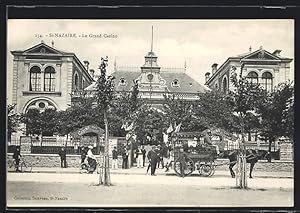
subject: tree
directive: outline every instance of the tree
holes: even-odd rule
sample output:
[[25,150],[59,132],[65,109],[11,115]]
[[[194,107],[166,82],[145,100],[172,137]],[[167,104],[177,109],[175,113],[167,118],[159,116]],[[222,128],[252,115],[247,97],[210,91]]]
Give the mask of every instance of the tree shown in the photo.
[[7,108],[7,132],[8,140],[12,139],[11,138],[11,134],[14,132],[16,132],[18,127],[19,127],[19,123],[20,115],[14,112],[15,104],[13,105],[8,105]]
[[[294,130],[294,100],[293,102],[294,94],[294,87],[292,82],[285,82],[280,84],[275,88],[274,92],[270,93],[263,103],[259,105],[259,112],[261,116],[261,120],[260,122],[262,127],[260,136],[265,140],[269,142],[269,152],[271,152],[271,147],[273,142],[277,139],[282,136],[293,138]],[[271,158],[269,157],[268,161],[270,162]]]
[[109,147],[109,143],[108,138],[109,132],[108,114],[111,107],[115,95],[114,90],[114,77],[112,76],[107,76],[106,73],[106,68],[108,64],[108,59],[101,58],[100,70],[101,72],[100,76],[97,80],[97,82],[96,101],[97,103],[96,110],[97,108],[99,113],[103,114],[105,130],[105,140],[104,157],[103,161],[104,165],[104,169],[102,173],[100,173],[99,180],[99,184],[104,184],[102,185],[110,186],[111,184],[109,166],[109,155],[108,151]]
[[170,96],[165,95],[164,97],[163,108],[164,113],[165,127],[169,126],[170,124],[173,125],[177,124],[178,126],[181,122],[181,128],[184,130],[194,130],[197,125],[202,125],[202,123],[196,122],[200,120],[198,120],[193,118],[194,110],[194,104],[190,101],[185,100],[182,98],[176,98],[175,95],[168,95]]
[[229,91],[228,98],[234,111],[239,118],[238,124],[242,138],[242,143],[240,149],[240,154],[238,160],[238,167],[240,172],[240,176],[237,176],[237,182],[240,188],[247,188],[246,165],[246,160],[245,135],[245,130],[248,126],[249,129],[252,126],[246,124],[247,118],[251,120],[249,116],[257,116],[258,106],[265,100],[266,92],[258,84],[254,84],[250,82],[244,77],[242,77],[242,73],[240,73],[239,80],[236,75],[231,75],[231,80],[234,86],[234,90]]
[[117,97],[113,100],[112,106],[110,109],[109,117],[111,133],[116,136],[125,136],[126,132],[121,127],[124,123],[129,122],[129,123],[134,122],[135,122],[137,118],[139,113],[139,108],[140,110],[143,105],[143,101],[138,97],[139,90],[138,89],[138,85],[135,81],[131,91],[132,92],[123,92]]
[[41,112],[37,109],[29,109],[27,112],[21,115],[21,120],[25,125],[26,123],[26,135],[31,135],[35,134],[40,135],[52,135],[57,132],[58,132],[59,128],[59,114],[56,110],[52,109],[45,109],[45,110]]
[[67,135],[72,132],[76,131],[76,130],[88,125],[95,125],[104,128],[103,115],[104,114],[98,113],[97,108],[93,108],[94,104],[94,100],[93,98],[85,97],[84,96],[79,98],[75,104],[64,111],[57,112],[59,113],[58,120],[59,124],[58,133],[61,135]]
[[234,109],[230,103],[226,94],[216,91],[212,91],[200,95],[194,107],[195,115],[198,120],[202,120],[203,129],[210,128],[214,127],[223,129],[230,132],[237,132],[238,130],[237,121],[237,117],[234,113]]
[[40,135],[42,132],[42,120],[41,115],[39,110],[34,108],[35,109],[29,109],[26,113],[22,114],[21,115],[21,122],[25,124],[26,126],[26,135],[31,135],[35,134]]

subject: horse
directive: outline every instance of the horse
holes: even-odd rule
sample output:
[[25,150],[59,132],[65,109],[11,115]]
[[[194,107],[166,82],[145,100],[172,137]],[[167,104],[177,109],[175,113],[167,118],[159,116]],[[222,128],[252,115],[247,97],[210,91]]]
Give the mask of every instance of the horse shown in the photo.
[[[249,163],[250,163],[250,169],[249,178],[253,178],[252,173],[255,163],[259,162],[257,161],[259,160],[268,159],[268,158],[270,154],[268,151],[262,150],[246,149],[246,162]],[[235,178],[235,172],[234,174],[233,168],[237,162],[238,158],[238,150],[226,150],[222,152],[221,151],[220,155],[223,158],[228,158],[230,162],[229,167],[229,168],[232,178]]]

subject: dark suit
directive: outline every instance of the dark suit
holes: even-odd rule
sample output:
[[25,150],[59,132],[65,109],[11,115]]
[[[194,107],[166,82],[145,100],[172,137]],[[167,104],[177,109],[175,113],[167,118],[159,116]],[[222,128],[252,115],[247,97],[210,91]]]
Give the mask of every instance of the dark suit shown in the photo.
[[61,149],[58,154],[59,154],[59,155],[61,159],[61,166],[62,168],[66,168],[67,167],[66,160],[66,151],[64,148],[63,150]]
[[149,151],[147,156],[151,165],[151,175],[155,175],[155,172],[157,164],[159,161],[159,157],[156,151],[152,150]]

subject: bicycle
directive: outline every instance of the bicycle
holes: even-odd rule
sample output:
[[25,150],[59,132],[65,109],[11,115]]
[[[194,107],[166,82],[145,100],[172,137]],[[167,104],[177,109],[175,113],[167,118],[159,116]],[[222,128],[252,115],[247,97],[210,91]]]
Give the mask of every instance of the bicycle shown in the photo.
[[[19,168],[21,172],[31,172],[32,170],[32,166],[28,161],[27,163],[23,157],[21,157],[20,160],[19,164]],[[16,169],[17,168],[15,159],[11,159],[13,160],[8,160],[8,170],[11,170],[12,166],[13,167],[15,171]]]

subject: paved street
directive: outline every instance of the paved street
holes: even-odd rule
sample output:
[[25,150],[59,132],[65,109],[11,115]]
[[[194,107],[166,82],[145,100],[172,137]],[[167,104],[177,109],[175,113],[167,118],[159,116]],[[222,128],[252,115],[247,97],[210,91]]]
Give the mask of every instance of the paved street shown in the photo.
[[241,190],[234,188],[236,181],[228,176],[217,175],[217,171],[215,176],[210,178],[200,177],[196,175],[184,178],[180,178],[174,175],[168,175],[158,174],[158,176],[148,176],[140,174],[111,174],[112,187],[97,186],[98,180],[98,174],[52,173],[8,173],[7,196],[9,206],[30,206],[34,205],[41,206],[53,205],[66,206],[169,206],[194,206],[198,207],[213,206],[293,206],[293,178],[261,178],[249,179],[249,190]]

